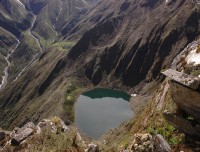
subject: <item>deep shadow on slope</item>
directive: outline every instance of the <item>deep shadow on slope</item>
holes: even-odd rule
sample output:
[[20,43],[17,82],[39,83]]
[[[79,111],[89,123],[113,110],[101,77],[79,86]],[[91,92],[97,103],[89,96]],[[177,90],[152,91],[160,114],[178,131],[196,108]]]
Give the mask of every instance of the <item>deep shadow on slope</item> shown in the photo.
[[[118,88],[123,88],[127,91],[130,91],[130,87],[136,87],[141,82],[149,83],[158,78],[161,69],[169,67],[174,58],[190,41],[194,40],[199,33],[199,10],[192,1],[177,0],[170,4],[167,4],[163,1],[158,1],[153,5],[144,5],[148,0],[142,1],[137,0],[133,1],[125,1],[130,3],[124,8],[124,1],[117,2],[111,0],[108,2],[107,0],[102,2],[93,10],[92,14],[88,14],[82,23],[81,29],[75,32],[71,38],[77,38],[77,42],[68,54],[54,50],[45,54],[42,59],[35,64],[19,81],[15,83],[15,86],[10,86],[6,88],[5,93],[0,96],[1,101],[0,106],[4,114],[8,114],[6,118],[2,115],[0,118],[1,124],[7,122],[3,127],[12,127],[23,123],[29,119],[37,122],[41,118],[56,114],[66,118],[63,114],[62,107],[56,106],[59,102],[61,105],[63,97],[63,89],[67,82],[69,77],[73,77],[78,79],[79,83],[85,83],[90,86],[91,82],[95,85]],[[37,110],[26,116],[27,112],[30,108],[30,102],[41,106]],[[91,20],[92,22],[96,19],[98,13],[103,10],[104,12],[95,25],[91,25]],[[78,35],[84,32],[83,36]],[[107,9],[111,11],[106,12]],[[103,9],[107,6],[106,10]]]

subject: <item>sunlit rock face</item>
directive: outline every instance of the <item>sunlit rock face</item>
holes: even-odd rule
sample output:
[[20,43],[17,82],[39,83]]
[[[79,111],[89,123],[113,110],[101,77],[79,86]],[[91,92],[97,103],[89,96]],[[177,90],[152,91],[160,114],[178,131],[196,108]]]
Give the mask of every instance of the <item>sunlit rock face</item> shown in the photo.
[[172,68],[185,73],[190,74],[194,76],[199,76],[200,78],[200,39],[194,41],[187,46],[175,59],[172,65]]
[[186,58],[186,61],[188,65],[192,65],[196,66],[200,65],[200,51],[199,53],[200,46],[196,43],[193,50],[190,51]]

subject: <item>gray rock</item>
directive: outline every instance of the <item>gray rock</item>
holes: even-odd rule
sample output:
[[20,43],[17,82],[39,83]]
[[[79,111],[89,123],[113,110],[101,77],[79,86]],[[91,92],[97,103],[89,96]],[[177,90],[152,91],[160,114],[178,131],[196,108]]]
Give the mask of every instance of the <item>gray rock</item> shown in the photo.
[[52,120],[45,119],[38,123],[36,127],[38,132],[39,133],[41,129],[43,129],[47,128],[51,129],[52,132],[57,133],[55,132],[60,131],[64,132],[68,130],[68,128],[65,124],[61,119],[57,117],[56,119],[60,120],[56,123],[51,121]]
[[50,127],[54,124],[49,120],[45,119],[41,121],[36,125],[38,126],[42,129],[47,128],[52,128]]
[[16,126],[13,130],[16,134],[19,130],[20,131],[21,128],[17,127]]
[[34,123],[33,122],[29,122],[27,123],[21,128],[15,127],[13,131],[17,134],[19,134],[25,130],[27,128],[35,129],[36,127]]
[[141,137],[141,141],[144,142],[146,142],[152,139],[152,136],[149,134],[143,134]]
[[21,142],[34,133],[34,130],[30,128],[26,128],[18,134],[16,134],[12,137],[11,144],[15,146],[19,145]]
[[172,81],[168,84],[170,84],[170,90],[172,97],[173,101],[176,103],[179,108],[189,115],[190,115],[198,120],[200,120],[200,93],[197,91],[191,89],[185,86],[180,84],[173,81]]
[[96,145],[92,143],[90,145],[89,143],[87,150],[86,148],[85,152],[99,152],[99,148],[98,145]]
[[154,145],[154,152],[171,152],[172,151],[169,144],[168,143],[163,137],[162,135],[158,134],[154,137],[153,141]]
[[69,129],[68,128],[62,120],[61,121],[62,130],[65,132]]
[[198,89],[199,85],[200,87],[200,80],[196,77],[180,72],[179,72],[175,70],[169,69],[161,73],[168,77],[179,83],[192,89],[196,89],[194,90]]
[[134,138],[131,146],[130,147],[130,151],[136,152],[134,151],[141,152],[151,152],[153,151],[152,136],[151,134],[142,134],[138,133],[134,135]]

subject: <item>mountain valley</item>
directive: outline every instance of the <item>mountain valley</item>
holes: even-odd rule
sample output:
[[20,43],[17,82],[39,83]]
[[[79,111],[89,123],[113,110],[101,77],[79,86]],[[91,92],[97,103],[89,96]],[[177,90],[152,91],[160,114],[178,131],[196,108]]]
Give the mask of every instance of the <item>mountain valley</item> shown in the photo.
[[[187,120],[192,119],[198,131],[200,117],[196,117],[196,113],[190,111],[199,111],[192,106],[188,108],[179,103],[173,88],[177,89],[177,95],[190,88],[188,92],[198,105],[199,101],[199,88],[194,88],[168,75],[164,76],[161,72],[171,69],[184,73],[180,78],[185,80],[185,73],[200,82],[199,62],[198,56],[200,45],[200,3],[196,0],[171,0],[167,1],[161,0],[83,0],[0,0],[0,84],[0,127],[4,130],[12,130],[17,126],[23,129],[32,127],[25,125],[29,122],[36,124],[41,122],[50,123],[50,128],[55,125],[59,136],[67,133],[58,131],[64,122],[73,132],[68,134],[73,139],[71,144],[64,146],[66,152],[68,146],[75,151],[82,151],[87,148],[86,143],[94,142],[99,147],[100,151],[137,151],[133,143],[138,144],[135,137],[143,138],[142,134],[148,136],[148,141],[161,137],[156,134],[161,134],[169,144],[168,151],[198,151],[200,147],[199,142],[200,137],[189,136],[178,126],[180,121],[174,120],[163,111],[168,110]],[[94,140],[79,132],[74,121],[75,117],[74,110],[76,101],[81,94],[95,88],[106,88],[125,92],[130,95],[130,106],[134,114],[133,118],[123,123],[117,128],[111,130],[98,139]],[[38,138],[37,134],[39,125],[33,125],[36,131],[26,140],[36,146]],[[21,143],[21,151],[26,150],[26,144]],[[181,90],[179,85],[173,84],[174,81],[186,87]],[[58,138],[61,143],[60,138],[50,133],[51,139]],[[138,151],[151,151],[151,148]],[[46,149],[49,144],[44,143]],[[53,151],[62,151],[60,148]]]

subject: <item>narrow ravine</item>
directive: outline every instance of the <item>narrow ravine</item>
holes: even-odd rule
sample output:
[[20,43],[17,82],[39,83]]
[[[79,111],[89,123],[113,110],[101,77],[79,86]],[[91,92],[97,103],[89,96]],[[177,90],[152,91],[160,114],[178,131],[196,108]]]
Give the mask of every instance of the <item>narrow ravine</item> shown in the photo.
[[[18,43],[17,44],[13,50],[6,56],[5,55],[5,59],[7,63],[7,65],[4,70],[4,76],[2,76],[2,81],[0,85],[0,90],[2,90],[6,85],[8,81],[8,77],[9,75],[8,70],[11,64],[10,57],[18,47],[20,43],[20,42],[21,41],[17,40]],[[16,0],[17,3],[20,4],[25,10],[25,5],[23,3],[22,4],[20,0]]]
[[18,47],[20,43],[19,39],[18,41],[17,39],[18,43],[15,47],[5,58],[5,59],[7,63],[7,65],[4,70],[4,76],[2,76],[2,81],[0,86],[0,90],[6,86],[8,79],[8,70],[10,66],[11,63],[10,58],[10,57],[13,53]]
[[[33,58],[21,71],[15,79],[14,81],[16,81],[24,72],[32,63],[35,63],[38,57],[43,50],[40,43],[38,38],[34,36],[34,33],[33,35],[32,30],[37,19],[37,16],[33,14],[31,15],[33,15],[33,19],[31,25],[31,26],[28,31],[29,35],[34,39],[37,44],[39,49],[39,53],[36,54]],[[20,3],[24,8],[26,7],[22,4],[24,3],[22,3],[18,0],[17,0],[19,4]]]
[[28,31],[29,34],[32,38],[33,36],[33,38],[37,44],[39,49],[39,53],[36,54],[33,58],[21,71],[15,79],[14,81],[16,81],[24,72],[30,65],[36,61],[39,55],[43,50],[41,46],[38,38],[33,35],[31,31],[33,28],[36,21],[37,17],[36,15],[32,15],[34,16],[31,26]]
[[31,37],[33,37],[33,38],[36,42],[39,48],[39,51],[42,52],[43,50],[40,43],[38,38],[34,36],[34,33],[33,35],[32,30],[36,21],[37,17],[36,15],[32,14],[33,16],[33,20],[30,28],[28,32]]
[[[58,33],[56,29],[55,24],[57,23],[58,19],[58,18],[60,15],[63,9],[63,4],[64,6],[63,0],[61,0],[61,6],[59,10],[58,14],[55,19],[55,21],[53,25],[53,28],[56,33],[56,36],[58,36]],[[56,39],[53,39],[53,43],[55,40]]]

